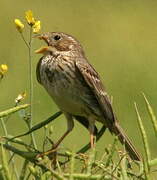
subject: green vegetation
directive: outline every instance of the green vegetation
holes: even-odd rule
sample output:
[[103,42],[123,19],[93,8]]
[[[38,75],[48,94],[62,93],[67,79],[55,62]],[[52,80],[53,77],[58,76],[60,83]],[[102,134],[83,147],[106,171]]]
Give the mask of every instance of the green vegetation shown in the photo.
[[[22,2],[18,0],[15,2],[2,0],[2,9],[0,13],[1,19],[1,27],[0,82],[1,91],[0,96],[0,141],[1,145],[0,160],[0,179],[42,179],[49,179],[53,175],[57,179],[152,179],[156,177],[157,157],[156,151],[157,147],[156,139],[157,135],[156,111],[155,107],[157,106],[156,95],[157,83],[156,85],[157,45],[156,41],[157,33],[157,2],[152,0],[148,1],[144,0],[123,1],[121,2],[112,0],[108,1],[103,0],[93,1],[88,0],[84,1],[71,1],[73,0],[61,1],[53,0],[46,3],[40,0]],[[66,129],[66,123],[62,115],[50,124],[48,123],[53,119],[53,115],[58,109],[47,94],[37,82],[35,75],[35,67],[40,56],[34,55],[33,51],[40,46],[40,42],[36,42],[32,39],[33,31],[24,19],[23,12],[28,9],[32,9],[37,19],[41,19],[42,32],[49,31],[62,31],[74,35],[81,43],[84,47],[87,56],[89,60],[100,74],[109,94],[114,97],[113,105],[119,121],[142,155],[143,159],[141,163],[130,162],[126,155],[125,149],[119,145],[118,141],[107,132],[98,139],[95,151],[88,150],[88,145],[84,147],[89,140],[88,132],[76,123],[74,131],[68,136],[57,151],[53,158],[55,161],[50,160],[46,157],[43,159],[35,158],[38,153],[47,149],[55,142]],[[20,19],[25,25],[22,30],[22,34],[28,44],[25,45],[15,28],[14,21],[16,18]],[[13,139],[14,136],[27,134],[26,136]],[[140,96],[143,91],[146,95]],[[85,154],[77,154],[78,151]],[[101,129],[100,124],[96,125]],[[124,150],[119,152],[120,149]]]
[[[86,179],[90,180],[111,179],[150,179],[155,176],[156,172],[154,168],[157,164],[157,158],[153,159],[151,157],[151,152],[148,141],[147,134],[143,125],[142,119],[139,113],[136,103],[135,104],[135,111],[136,109],[138,123],[143,142],[144,155],[141,162],[131,162],[126,153],[125,149],[122,151],[118,151],[117,144],[118,141],[116,137],[112,145],[105,149],[103,154],[99,159],[96,154],[97,148],[91,150],[87,153],[89,149],[88,145],[78,151],[78,153],[71,152],[64,149],[58,149],[48,156],[40,157],[39,154],[41,153],[34,145],[32,140],[30,145],[18,138],[20,137],[31,134],[35,131],[43,127],[45,131],[45,138],[43,144],[43,151],[48,141],[53,147],[53,143],[50,139],[51,134],[51,130],[48,125],[52,121],[56,119],[56,118],[62,114],[59,112],[54,115],[41,123],[38,124],[33,127],[27,132],[15,137],[10,137],[8,134],[6,125],[3,118],[5,113],[5,116],[11,116],[12,113],[14,113],[13,108],[0,113],[1,114],[0,118],[3,129],[5,133],[5,136],[1,137],[0,146],[1,144],[1,153],[0,176],[2,180],[23,179],[28,179],[34,177],[34,179],[39,179],[48,180],[54,177],[55,179],[62,180]],[[154,132],[156,136],[157,130],[156,128],[157,124],[156,117],[145,95],[143,94],[151,121],[154,128]],[[19,157],[21,156],[24,160],[20,161],[23,165],[21,171],[17,171],[16,165],[15,156]],[[16,111],[25,111],[26,115],[26,109],[29,105],[20,105],[16,107]],[[102,127],[97,136],[98,141],[104,132]],[[27,150],[22,150],[16,147],[17,144],[24,147]],[[6,151],[7,149],[9,153],[7,158]],[[28,124],[31,121],[24,121]],[[32,137],[30,135],[30,140]],[[37,141],[37,138],[34,140]]]

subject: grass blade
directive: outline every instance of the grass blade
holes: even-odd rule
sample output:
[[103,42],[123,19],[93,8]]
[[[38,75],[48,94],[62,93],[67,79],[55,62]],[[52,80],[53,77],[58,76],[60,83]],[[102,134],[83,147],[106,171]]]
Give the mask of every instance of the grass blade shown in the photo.
[[153,110],[151,106],[144,93],[142,93],[147,107],[149,114],[151,118],[151,121],[153,125],[154,131],[157,139],[157,120]]
[[142,142],[143,140],[145,154],[146,160],[144,162],[144,168],[146,179],[150,179],[149,177],[149,173],[150,169],[148,161],[149,163],[150,159],[150,152],[148,142],[147,136],[143,125],[142,120],[137,107],[136,103],[134,103],[137,116],[138,123],[140,131],[142,138]]
[[11,180],[11,173],[10,173],[7,161],[6,154],[4,150],[3,146],[1,146],[2,156],[2,164],[3,168],[4,176],[6,179],[7,180]]
[[13,139],[21,137],[29,134],[43,127],[51,122],[61,115],[63,113],[60,111],[56,113],[55,114],[44,121],[43,121],[40,123],[39,123],[31,128],[30,130],[22,134],[16,136],[11,139]]

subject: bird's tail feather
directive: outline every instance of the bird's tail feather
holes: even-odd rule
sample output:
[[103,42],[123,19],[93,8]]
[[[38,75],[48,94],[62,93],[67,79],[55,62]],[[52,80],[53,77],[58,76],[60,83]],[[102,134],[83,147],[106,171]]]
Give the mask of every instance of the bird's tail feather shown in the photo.
[[124,131],[120,126],[118,123],[116,123],[113,130],[114,134],[117,135],[118,139],[120,140],[121,144],[124,144],[127,152],[128,152],[131,158],[131,159],[139,161],[141,160],[141,158],[135,147],[132,143],[128,136],[126,135]]

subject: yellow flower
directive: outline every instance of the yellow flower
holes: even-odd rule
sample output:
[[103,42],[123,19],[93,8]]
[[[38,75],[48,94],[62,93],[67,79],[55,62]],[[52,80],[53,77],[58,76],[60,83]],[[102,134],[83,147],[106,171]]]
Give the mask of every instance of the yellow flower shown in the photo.
[[8,66],[5,64],[1,64],[0,67],[0,78],[1,80],[4,76],[4,75],[8,70]]
[[19,19],[15,19],[14,21],[17,29],[20,33],[22,33],[24,26],[24,25]]
[[39,32],[41,28],[41,24],[40,21],[35,21],[35,24],[33,26],[33,33],[38,33]]
[[33,12],[30,10],[29,10],[25,12],[26,16],[25,17],[29,25],[32,26],[35,24],[35,18],[33,16]]
[[3,74],[7,72],[8,70],[8,66],[5,64],[1,64],[0,68],[0,72]]

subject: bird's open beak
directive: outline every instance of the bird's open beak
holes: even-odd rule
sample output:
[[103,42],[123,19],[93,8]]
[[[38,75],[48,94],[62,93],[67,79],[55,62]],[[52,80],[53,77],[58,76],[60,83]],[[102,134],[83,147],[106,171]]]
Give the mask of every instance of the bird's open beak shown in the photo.
[[49,51],[49,46],[45,46],[40,48],[36,50],[35,49],[35,53],[39,54],[43,54],[48,51]]
[[39,54],[39,53],[43,54],[49,50],[50,48],[50,46],[48,44],[48,36],[44,34],[38,34],[36,35],[32,38],[37,38],[41,40],[44,40],[48,46],[45,46],[40,48],[35,51],[35,53]]

